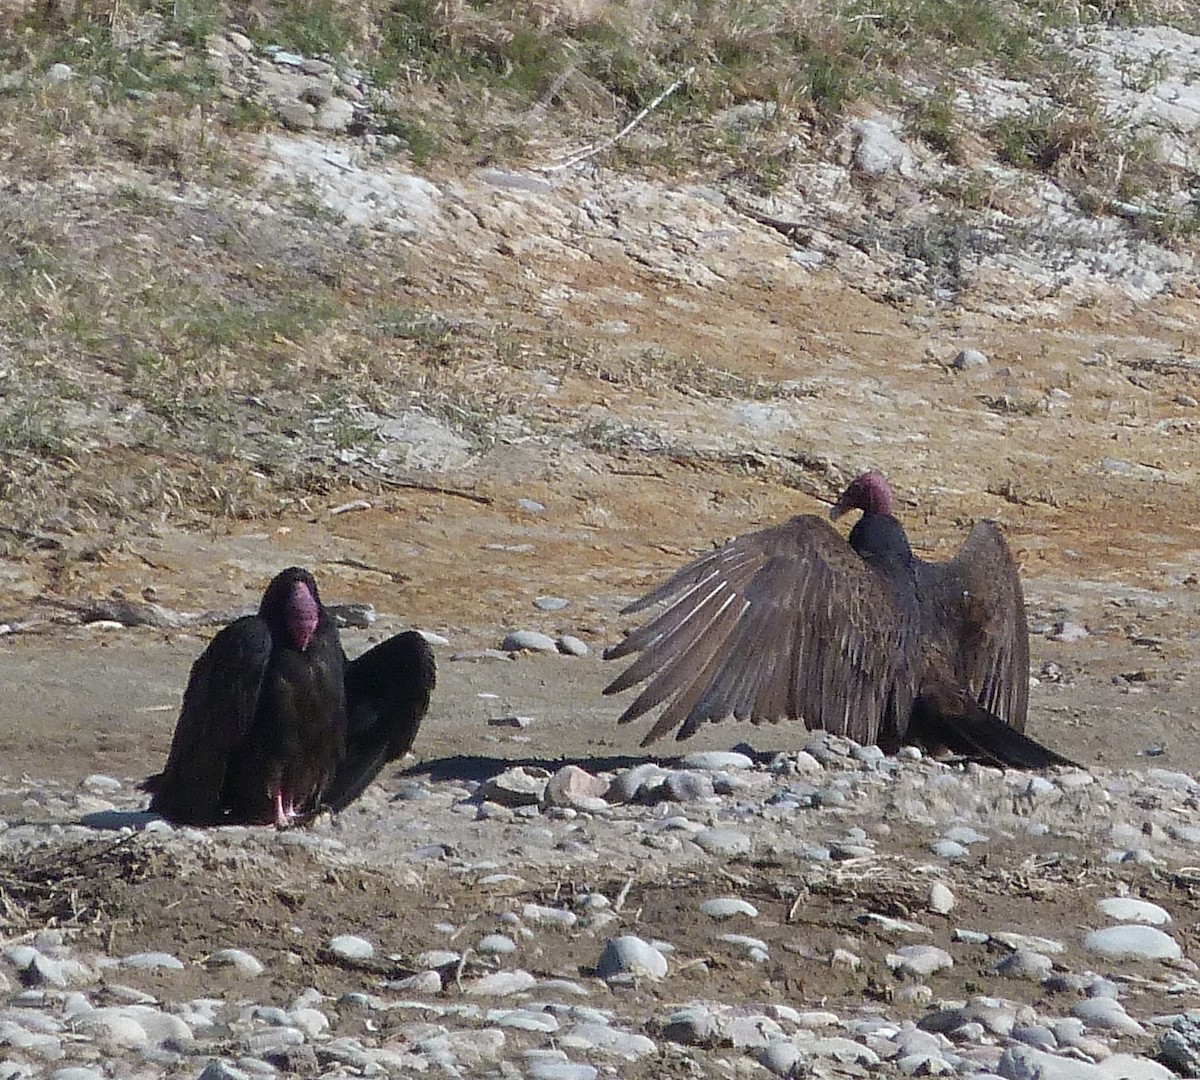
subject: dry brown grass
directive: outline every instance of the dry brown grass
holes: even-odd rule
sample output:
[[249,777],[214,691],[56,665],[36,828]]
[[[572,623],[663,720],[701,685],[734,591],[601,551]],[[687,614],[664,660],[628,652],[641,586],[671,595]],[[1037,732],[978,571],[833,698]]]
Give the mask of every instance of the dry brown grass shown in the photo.
[[[543,0],[531,5],[451,0],[258,2],[9,3],[0,8],[0,133],[0,165],[8,181],[0,212],[0,520],[27,532],[118,534],[129,523],[269,515],[356,472],[375,439],[361,417],[401,410],[418,401],[481,449],[501,438],[581,430],[578,409],[547,410],[528,373],[543,367],[591,392],[648,390],[666,381],[698,396],[770,399],[803,391],[712,369],[697,358],[645,351],[600,353],[590,342],[566,339],[549,325],[515,328],[496,315],[462,317],[470,302],[404,275],[405,251],[374,238],[367,244],[295,193],[261,192],[279,212],[267,223],[242,198],[259,183],[246,133],[274,122],[262,101],[220,85],[208,61],[207,36],[229,29],[352,64],[369,76],[379,128],[404,134],[414,159],[551,161],[552,152],[610,134],[689,67],[695,74],[601,160],[627,168],[720,178],[766,193],[784,183],[799,156],[816,157],[841,118],[863,100],[893,100],[909,84],[952,91],[955,72],[973,62],[1005,71],[1040,64],[1035,9],[980,0],[948,6],[929,0],[805,0],[620,3],[609,0]],[[1038,137],[1045,160],[1031,162],[1103,189],[1162,179],[1132,166],[1098,113],[1064,105]],[[922,138],[952,158],[978,152],[983,140],[956,129],[953,115],[926,111]],[[1187,19],[1189,5],[1123,3],[1121,17]],[[972,189],[968,178],[950,198],[964,206],[992,204],[993,194]],[[763,106],[755,122],[729,124],[723,110],[746,103]],[[71,65],[71,79],[50,82],[44,75],[55,61]],[[637,434],[594,430],[588,438],[620,442]],[[1063,18],[1096,19],[1114,14],[1082,7]]]

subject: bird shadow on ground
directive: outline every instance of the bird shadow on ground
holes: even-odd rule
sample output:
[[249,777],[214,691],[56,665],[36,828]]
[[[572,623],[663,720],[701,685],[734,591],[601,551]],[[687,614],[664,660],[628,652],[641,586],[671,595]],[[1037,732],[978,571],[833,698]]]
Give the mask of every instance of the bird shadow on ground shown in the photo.
[[[396,774],[397,778],[427,777],[432,780],[486,781],[509,769],[520,767],[538,767],[552,772],[567,765],[574,765],[590,773],[615,772],[649,763],[668,769],[686,768],[683,756],[664,756],[648,755],[625,755],[543,758],[535,757],[513,758],[482,755],[452,755],[421,762]],[[742,744],[732,749],[750,758],[757,766],[767,764],[776,757],[777,751],[758,751]]]
[[83,815],[79,820],[79,824],[96,829],[116,830],[128,827],[135,829],[144,829],[147,824],[160,819],[159,815],[148,810],[104,810]]

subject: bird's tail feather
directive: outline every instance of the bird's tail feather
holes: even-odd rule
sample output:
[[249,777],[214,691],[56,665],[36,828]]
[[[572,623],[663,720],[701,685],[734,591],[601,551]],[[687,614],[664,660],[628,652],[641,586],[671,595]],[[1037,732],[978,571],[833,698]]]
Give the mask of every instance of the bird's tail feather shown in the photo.
[[1078,767],[1076,763],[1023,734],[981,706],[967,693],[956,691],[951,694],[920,695],[915,703],[905,740],[934,749],[944,748],[982,762],[1003,766],[1029,769],[1046,768],[1054,765]]

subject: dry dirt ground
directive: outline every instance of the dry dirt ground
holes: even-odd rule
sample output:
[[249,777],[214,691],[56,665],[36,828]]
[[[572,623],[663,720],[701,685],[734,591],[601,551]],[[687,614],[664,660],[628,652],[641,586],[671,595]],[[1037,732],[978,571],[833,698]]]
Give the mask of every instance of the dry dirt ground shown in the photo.
[[[1194,300],[1119,301],[1039,321],[1009,322],[962,310],[917,319],[819,275],[786,295],[748,280],[690,295],[630,263],[592,264],[570,278],[584,296],[567,331],[594,342],[605,320],[624,319],[638,339],[752,378],[819,382],[803,429],[769,435],[778,451],[731,460],[562,448],[533,441],[496,448],[471,470],[429,477],[430,489],[342,490],[279,520],[214,524],[207,533],[158,529],[88,562],[34,551],[0,565],[0,621],[45,615],[46,621],[0,639],[0,771],[7,784],[75,784],[95,772],[131,781],[156,769],[165,754],[189,664],[205,644],[198,632],[76,627],[54,621],[39,592],[79,599],[154,588],[159,604],[188,611],[253,604],[274,571],[297,561],[314,569],[328,602],[372,601],[381,615],[372,631],[346,631],[348,652],[409,624],[444,634],[437,695],[409,768],[434,783],[495,773],[504,758],[604,767],[676,753],[674,744],[638,749],[639,731],[616,726],[621,705],[598,694],[608,676],[598,652],[625,627],[620,605],[711,542],[805,511],[818,511],[860,467],[879,466],[891,476],[912,541],[925,556],[946,557],[976,516],[1001,520],[1022,563],[1034,636],[1030,733],[1091,768],[1200,770],[1197,638],[1198,413],[1176,395],[1200,395],[1200,380],[1187,365],[1200,321]],[[195,958],[219,944],[249,944],[266,961],[293,950],[303,963],[270,965],[271,995],[284,1001],[309,984],[329,992],[362,986],[363,975],[333,963],[318,944],[338,930],[375,925],[386,953],[406,957],[434,945],[403,912],[436,910],[461,924],[493,905],[470,881],[452,877],[417,892],[401,869],[369,864],[334,872],[300,849],[268,870],[219,858],[185,867],[166,849],[103,837],[48,866],[24,862],[21,925],[76,923],[111,953],[158,947]],[[1023,851],[1001,849],[950,872],[961,901],[953,922],[1058,934],[1090,922],[1095,898],[1124,887],[1170,906],[1187,954],[1198,957],[1194,926],[1200,905],[1190,878],[1135,866],[1113,869],[1062,842],[1032,883],[1019,869],[1040,854],[1034,841]],[[838,976],[814,959],[840,943],[874,937],[854,920],[865,908],[899,914],[923,902],[912,880],[884,873],[875,881],[831,874],[800,911],[804,945],[766,970],[728,957],[715,961],[701,984],[680,975],[658,994],[818,1004],[888,996],[873,975]],[[759,902],[765,917],[752,932],[777,939],[795,932],[787,875],[767,860],[669,872],[648,861],[630,899],[647,927],[691,956],[706,951],[693,915],[697,898],[734,890]],[[694,434],[730,423],[727,406],[658,380],[607,396],[602,382],[568,376],[544,408],[604,407],[633,418],[652,415]],[[455,663],[453,651],[497,645],[508,627],[575,633],[591,645],[592,655]],[[804,733],[788,727],[749,729],[727,724],[709,729],[686,747],[728,748],[745,739],[760,752],[801,746]],[[594,868],[588,881],[526,875],[512,890],[531,901],[593,887],[615,895],[626,877]],[[935,935],[961,961],[945,992],[973,993],[990,958],[950,943],[948,922]],[[577,975],[596,959],[565,948],[534,963],[546,972]],[[964,344],[984,348],[992,362],[984,372],[951,372],[947,363]],[[486,722],[511,713],[534,718],[519,742]],[[220,975],[204,974],[201,987],[172,982],[169,996],[223,992]],[[522,303],[521,276],[492,281],[498,302]],[[40,820],[37,805],[4,805],[8,822]],[[1088,628],[1077,642],[1051,639],[1063,620]],[[531,602],[544,594],[568,599],[565,610],[543,614]],[[613,298],[625,289],[655,298],[634,311]],[[520,872],[523,854],[497,850],[495,861]],[[378,783],[394,791],[400,770],[390,769]],[[380,962],[384,974],[403,973],[404,963]],[[331,513],[355,498],[370,508]],[[545,511],[522,510],[519,499],[538,500]],[[167,977],[140,976],[152,991]]]

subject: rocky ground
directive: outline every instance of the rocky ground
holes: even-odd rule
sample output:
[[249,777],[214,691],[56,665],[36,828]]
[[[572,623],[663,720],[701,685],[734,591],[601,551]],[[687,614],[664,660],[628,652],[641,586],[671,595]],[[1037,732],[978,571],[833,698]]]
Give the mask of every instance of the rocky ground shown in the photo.
[[[1177,232],[1194,200],[1200,40],[1177,29],[1107,22],[1063,34],[1058,44],[1097,77],[1099,99],[1159,146],[1170,180],[1141,200],[1097,198],[1000,160],[966,130],[967,166],[914,141],[887,108],[861,104],[819,148],[794,136],[785,181],[770,192],[707,171],[663,179],[537,132],[522,160],[415,163],[372,119],[378,100],[364,72],[223,33],[205,43],[222,88],[271,120],[216,151],[203,109],[149,133],[135,122],[92,124],[70,63],[5,73],[6,102],[32,82],[49,138],[4,117],[0,341],[0,1080],[268,1076],[720,1077],[985,1074],[1089,1080],[1200,1075],[1198,949],[1200,709],[1196,702],[1199,331],[1193,243]],[[877,753],[795,729],[714,725],[687,744],[644,748],[600,690],[612,674],[598,655],[629,623],[619,608],[674,566],[727,536],[825,506],[857,470],[887,471],[915,546],[928,558],[949,556],[975,517],[999,519],[1023,566],[1032,638],[1030,732],[1082,766],[1038,776]],[[439,689],[413,759],[385,774],[349,812],[303,830],[176,830],[148,817],[135,783],[163,760],[189,666],[212,631],[202,615],[250,607],[275,571],[294,562],[313,568],[327,601],[373,605],[375,622],[343,632],[349,653],[408,625],[439,635]],[[981,70],[963,77],[953,103],[976,126],[1049,106],[1045,89]],[[515,629],[576,638],[587,655],[505,653],[498,646]],[[779,121],[743,104],[711,119],[728,133]],[[622,138],[647,154],[666,138],[651,116]],[[951,211],[945,194],[986,180],[987,198]]]

